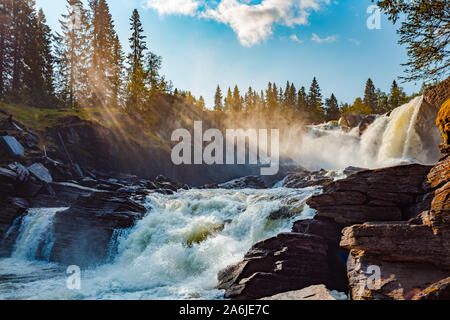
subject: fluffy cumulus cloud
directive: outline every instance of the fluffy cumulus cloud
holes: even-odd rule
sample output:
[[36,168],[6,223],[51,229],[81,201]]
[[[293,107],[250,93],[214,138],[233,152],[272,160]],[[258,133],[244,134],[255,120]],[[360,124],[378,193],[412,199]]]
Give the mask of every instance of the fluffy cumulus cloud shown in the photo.
[[195,15],[200,5],[200,2],[196,0],[145,0],[143,3],[144,8],[150,8],[155,10],[161,15],[170,14],[191,15]]
[[246,0],[219,0],[215,1],[199,0],[145,0],[146,7],[155,9],[161,14],[174,14],[195,15],[201,18],[211,19],[229,26],[235,31],[242,45],[247,46],[252,46],[268,38],[273,32],[275,25],[282,25],[292,27],[298,25],[304,25],[308,23],[308,18],[312,11],[317,11],[321,9],[323,5],[329,4],[331,0],[262,0],[257,2]]

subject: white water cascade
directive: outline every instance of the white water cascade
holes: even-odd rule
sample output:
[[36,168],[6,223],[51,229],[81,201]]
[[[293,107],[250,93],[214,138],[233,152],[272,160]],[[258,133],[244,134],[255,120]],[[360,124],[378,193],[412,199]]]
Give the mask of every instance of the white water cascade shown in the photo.
[[359,127],[347,132],[342,131],[338,126],[322,125],[310,127],[309,132],[300,138],[299,147],[295,154],[294,159],[306,169],[343,169],[349,166],[354,166],[366,168],[376,168],[408,163],[434,164],[439,157],[438,146],[441,140],[440,134],[435,122],[438,110],[424,103],[422,96],[415,98],[408,103],[394,110],[388,115],[381,115],[371,124],[360,137]]
[[27,213],[23,218],[19,229],[19,233],[14,246],[12,256],[14,258],[31,260],[39,258],[42,260],[49,260],[50,255],[53,243],[53,235],[52,230],[53,218],[57,212],[65,210],[67,208],[35,208],[33,209],[29,209]]
[[[313,217],[315,212],[304,203],[310,196],[320,192],[319,187],[305,189],[229,190],[194,190],[182,191],[174,195],[151,194],[147,199],[148,214],[133,227],[123,232],[116,232],[111,242],[112,259],[109,263],[94,270],[83,270],[81,291],[68,290],[65,285],[66,276],[65,271],[52,272],[52,276],[26,284],[7,281],[0,285],[0,299],[170,299],[201,298],[210,299],[223,298],[223,293],[216,289],[218,272],[229,265],[240,261],[253,244],[276,235],[281,232],[290,231],[294,221]],[[0,260],[0,280],[3,272],[14,273],[14,279],[26,277],[35,266],[37,272],[43,268],[43,264],[17,263],[18,259],[25,257],[32,259],[37,248],[47,241],[44,236],[54,211],[41,215],[30,212],[24,219],[14,253],[12,258]],[[15,265],[14,270],[7,266]]]

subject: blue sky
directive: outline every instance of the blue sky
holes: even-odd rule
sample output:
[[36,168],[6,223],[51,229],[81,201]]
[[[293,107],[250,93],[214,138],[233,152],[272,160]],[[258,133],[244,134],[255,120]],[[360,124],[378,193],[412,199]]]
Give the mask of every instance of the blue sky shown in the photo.
[[[334,92],[340,102],[352,102],[357,97],[363,95],[365,82],[370,76],[377,87],[387,92],[393,80],[402,74],[403,68],[400,64],[406,62],[406,49],[397,44],[396,27],[383,16],[381,20],[381,29],[370,30],[367,26],[367,8],[373,4],[368,0],[214,0],[108,0],[124,50],[128,50],[129,18],[134,8],[139,9],[150,49],[163,57],[163,73],[178,88],[192,91],[195,96],[203,95],[209,107],[213,102],[213,96],[218,83],[224,92],[228,86],[238,85],[242,91],[246,91],[250,85],[257,90],[265,89],[269,80],[284,85],[288,79],[298,87],[304,86],[308,89],[314,76],[317,77],[325,97]],[[52,28],[59,30],[58,20],[65,9],[65,0],[37,0],[37,7],[42,7]],[[402,84],[408,94],[420,90],[420,84]]]

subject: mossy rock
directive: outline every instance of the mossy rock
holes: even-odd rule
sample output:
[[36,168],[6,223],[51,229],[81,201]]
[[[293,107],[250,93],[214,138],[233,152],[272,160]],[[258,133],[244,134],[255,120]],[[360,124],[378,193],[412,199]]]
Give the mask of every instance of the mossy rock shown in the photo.
[[447,99],[442,106],[438,114],[438,116],[436,122],[442,133],[442,136],[444,140],[445,144],[449,144],[450,138],[450,99]]

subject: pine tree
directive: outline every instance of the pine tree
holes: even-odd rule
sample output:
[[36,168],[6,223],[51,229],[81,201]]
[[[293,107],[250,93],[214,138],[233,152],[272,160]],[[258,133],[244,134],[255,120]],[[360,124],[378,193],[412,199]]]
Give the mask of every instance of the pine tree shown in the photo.
[[225,111],[230,112],[233,110],[233,97],[231,89],[232,88],[228,88],[227,97],[225,99]]
[[302,114],[307,115],[308,113],[308,108],[307,99],[306,90],[304,86],[302,86],[297,95],[298,96],[297,101],[297,111]]
[[11,71],[11,51],[12,43],[11,34],[12,14],[12,0],[2,0],[0,3],[0,97],[1,99],[9,88],[9,82]]
[[328,100],[327,98],[325,104],[327,106],[326,113],[326,119],[327,121],[338,120],[338,119],[340,116],[338,101],[333,93]]
[[60,20],[61,30],[61,34],[57,34],[56,38],[58,46],[56,51],[58,70],[58,74],[60,86],[58,91],[61,99],[68,105],[72,107],[87,103],[90,97],[88,78],[88,71],[90,62],[89,27],[88,14],[80,0],[67,0],[67,13],[62,15],[62,20]]
[[367,115],[371,113],[371,109],[366,105],[364,103],[362,98],[358,97],[359,98],[356,98],[351,108],[352,113],[362,114],[363,115]]
[[219,85],[218,84],[216,91],[214,101],[214,110],[219,112],[223,111],[223,99],[222,92]]
[[203,111],[204,109],[205,111],[206,106],[205,101],[203,96],[200,96],[197,102],[197,104],[196,104],[199,109]]
[[400,106],[401,104],[401,90],[396,81],[394,80],[392,85],[391,88],[389,96],[389,109],[390,111]]
[[142,34],[144,32],[140,18],[139,11],[135,9],[130,20],[131,24],[131,31],[133,31],[132,35],[129,39],[130,42],[131,52],[128,57],[129,68],[128,73],[127,96],[126,107],[129,112],[134,112],[143,109],[143,105],[146,95],[147,97],[146,80],[147,76],[144,67],[144,53],[147,48],[145,40],[146,36]]
[[90,86],[92,90],[92,105],[107,105],[117,99],[114,95],[117,88],[113,90],[114,80],[117,80],[117,75],[114,75],[121,66],[121,59],[116,56],[120,50],[117,46],[117,35],[114,29],[114,23],[106,0],[89,0],[89,4],[92,18],[91,22],[92,28],[89,36],[91,45],[91,61],[89,77]]
[[255,109],[256,105],[256,95],[253,90],[251,86],[250,86],[246,94],[244,99],[245,107],[245,111],[248,113],[253,113]]
[[234,112],[238,112],[242,111],[243,107],[242,104],[242,100],[238,86],[236,85],[234,88],[233,92],[232,101],[232,111]]
[[367,81],[365,91],[364,100],[364,104],[370,109],[370,113],[376,113],[377,105],[378,105],[377,96],[375,91],[375,87],[370,77]]
[[389,110],[389,98],[387,94],[379,89],[376,92],[378,104],[377,102],[377,108],[376,112],[379,114],[387,113]]
[[318,123],[322,122],[324,119],[324,112],[322,106],[322,97],[321,90],[318,83],[316,78],[314,76],[307,99],[308,110],[310,114],[312,122]]
[[162,64],[162,57],[157,55],[150,51],[147,55],[147,63],[145,71],[146,71],[148,87],[150,94],[150,99],[154,97],[161,92],[165,90],[161,88],[161,83],[163,79],[160,76],[160,71]]
[[123,72],[124,56],[120,42],[118,37],[116,34],[113,45],[112,59],[111,74],[109,77],[111,85],[111,104],[116,107],[122,105],[121,98],[123,94]]

